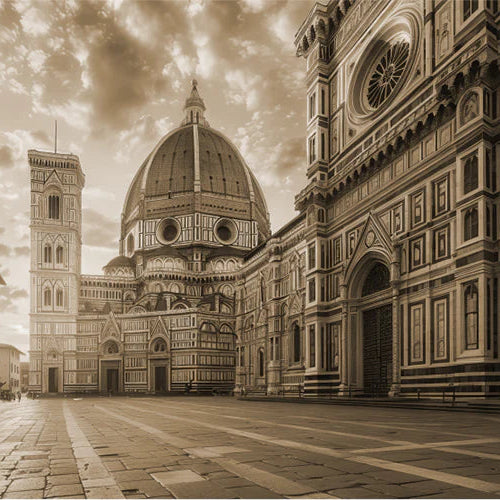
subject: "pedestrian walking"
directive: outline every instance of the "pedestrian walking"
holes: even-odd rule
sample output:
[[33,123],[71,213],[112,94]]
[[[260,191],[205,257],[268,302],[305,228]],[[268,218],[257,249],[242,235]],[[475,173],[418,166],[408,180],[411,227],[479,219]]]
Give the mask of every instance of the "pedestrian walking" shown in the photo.
[[20,404],[21,400],[22,395],[20,391],[18,391],[17,394],[18,401]]

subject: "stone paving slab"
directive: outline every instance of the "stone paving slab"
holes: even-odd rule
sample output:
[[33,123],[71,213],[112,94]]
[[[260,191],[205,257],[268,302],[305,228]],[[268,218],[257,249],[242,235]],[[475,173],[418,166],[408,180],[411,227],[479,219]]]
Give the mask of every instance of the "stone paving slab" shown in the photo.
[[[111,398],[91,398],[76,402],[59,399],[24,401],[10,411],[14,424],[0,430],[0,494],[7,498],[85,498],[278,498],[282,497],[305,498],[401,498],[426,497],[500,498],[500,460],[494,460],[499,448],[484,442],[489,436],[498,435],[498,422],[479,420],[470,413],[455,419],[436,413],[386,409],[241,402],[228,398],[143,398],[139,406],[129,398]],[[171,480],[169,484],[164,484],[157,478],[170,474]],[[433,443],[445,443],[446,450],[432,449]],[[488,457],[475,455],[481,451],[492,455]],[[186,480],[185,471],[191,471],[191,479]],[[478,439],[478,444],[463,444]],[[394,430],[388,422],[396,422]],[[20,481],[35,481],[32,485]],[[460,486],[452,482],[456,477]]]

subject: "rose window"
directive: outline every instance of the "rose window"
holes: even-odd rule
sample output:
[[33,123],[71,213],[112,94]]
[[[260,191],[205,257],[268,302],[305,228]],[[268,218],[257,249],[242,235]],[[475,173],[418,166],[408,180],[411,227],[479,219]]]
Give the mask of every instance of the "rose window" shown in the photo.
[[403,41],[399,41],[390,46],[373,68],[367,84],[366,95],[369,105],[375,110],[386,101],[400,81],[406,67],[408,61],[410,48],[409,43]]

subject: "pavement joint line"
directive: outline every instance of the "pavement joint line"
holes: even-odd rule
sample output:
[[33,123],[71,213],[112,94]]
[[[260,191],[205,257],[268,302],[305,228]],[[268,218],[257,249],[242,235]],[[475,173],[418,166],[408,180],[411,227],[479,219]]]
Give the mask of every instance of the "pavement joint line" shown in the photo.
[[105,466],[93,448],[73,415],[66,402],[63,402],[63,412],[66,423],[67,432],[70,439],[73,452],[77,466],[79,476],[85,491],[86,497],[91,497],[93,485],[97,475],[104,475],[104,478],[108,484],[109,494],[113,495],[112,498],[125,498],[114,479]]
[[427,449],[444,447],[465,446],[477,444],[487,444],[496,442],[500,442],[500,439],[488,438],[478,439],[455,441],[426,443],[419,444],[417,443],[412,443],[408,445],[395,446],[375,448],[364,448],[352,450],[349,450],[350,453],[358,454],[359,453],[375,453],[393,451],[405,451],[419,449]]
[[134,425],[144,431],[159,437],[171,445],[182,449],[187,448],[192,448],[196,447],[196,442],[183,438],[181,438],[155,428],[146,424],[141,423],[115,413],[98,405],[94,405],[95,407],[104,412],[107,413],[115,418]]
[[438,447],[437,450],[452,453],[466,455],[481,458],[496,460],[500,460],[500,455],[485,452],[481,452],[470,450],[459,449],[455,448],[443,447]]
[[419,477],[430,479],[487,493],[500,494],[500,483],[493,483],[481,480],[466,477],[455,474],[419,467],[411,465],[398,463],[373,457],[352,454],[349,452],[339,451],[324,447],[283,439],[278,439],[270,436],[257,433],[238,430],[185,417],[172,416],[161,412],[136,408],[130,405],[123,405],[144,412],[157,414],[162,416],[167,419],[180,421],[210,428],[231,434],[245,437],[262,442],[269,443],[284,447],[309,451],[320,454],[334,457],[358,463],[362,463],[383,469],[401,472]]
[[[321,433],[351,437],[363,440],[371,440],[400,445],[404,446],[407,445],[412,445],[413,443],[409,441],[393,440],[351,433],[321,429]],[[301,430],[308,430],[317,433],[319,430],[309,427],[290,424],[280,424],[275,422],[271,422],[260,419],[256,419],[249,417],[245,417],[222,415],[222,417],[225,418],[233,419],[256,422],[277,426]],[[200,410],[187,410],[196,413],[213,415],[213,413]],[[216,415],[220,417],[221,415]]]
[[[413,431],[418,430],[415,426],[397,426],[385,424],[379,424],[340,419],[319,417],[314,416],[294,415],[294,418],[310,420],[312,418],[326,422],[331,423],[345,424],[378,428],[383,428],[403,430],[409,430]],[[437,429],[434,430],[430,429],[425,429],[426,432],[435,432],[441,435],[446,435],[444,434],[459,436],[463,436],[463,433],[454,432]],[[228,410],[233,408],[217,405],[209,405],[211,408],[218,409],[216,408]],[[182,402],[176,404],[181,405],[191,406],[198,407],[192,403],[191,403]],[[483,418],[488,418],[500,422],[500,418],[483,416]],[[470,436],[479,438],[484,436],[477,434],[469,434]],[[152,405],[154,400],[147,399]],[[438,425],[436,424],[425,424],[427,426]],[[421,423],[415,423],[415,425],[421,426]],[[246,410],[243,413],[248,414]]]
[[[202,452],[199,458],[205,458],[210,461],[216,463],[225,469],[260,486],[271,490],[280,495],[297,495],[316,494],[320,493],[316,488],[306,486],[302,484],[275,474],[259,469],[248,464],[242,464],[233,459],[224,457],[205,457]],[[167,439],[171,436],[153,427],[117,414],[98,405],[94,405],[94,407],[130,424],[135,426],[148,433],[153,434],[168,444],[173,444]],[[196,450],[190,449],[190,455],[198,456]],[[187,451],[186,447],[180,447],[183,451]],[[326,498],[338,498],[333,496],[327,496]],[[140,409],[138,411],[149,411]],[[130,408],[130,405],[123,405],[126,406]]]

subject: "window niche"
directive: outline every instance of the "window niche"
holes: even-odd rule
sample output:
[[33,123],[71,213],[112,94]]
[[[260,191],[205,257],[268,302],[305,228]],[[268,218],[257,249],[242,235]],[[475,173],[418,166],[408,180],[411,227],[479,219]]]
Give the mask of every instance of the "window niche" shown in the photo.
[[463,288],[464,318],[464,344],[465,350],[471,350],[479,348],[478,325],[478,295],[477,280],[475,281],[464,284]]
[[463,211],[463,240],[464,242],[472,239],[478,237],[478,230],[479,226],[478,221],[478,210],[477,205],[474,205]]
[[463,193],[464,195],[478,188],[478,154],[476,150],[472,155],[465,159],[463,163]]
[[51,219],[56,219],[56,220],[60,218],[60,196],[58,195],[49,195],[48,198],[48,218]]
[[411,213],[412,225],[413,227],[425,222],[425,190],[423,189],[411,195]]

